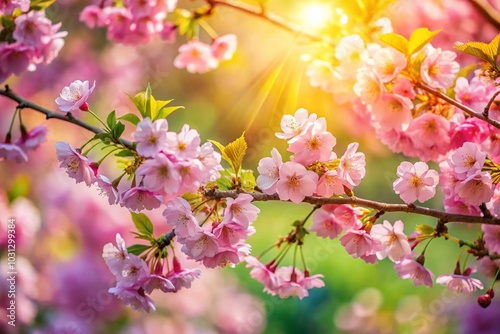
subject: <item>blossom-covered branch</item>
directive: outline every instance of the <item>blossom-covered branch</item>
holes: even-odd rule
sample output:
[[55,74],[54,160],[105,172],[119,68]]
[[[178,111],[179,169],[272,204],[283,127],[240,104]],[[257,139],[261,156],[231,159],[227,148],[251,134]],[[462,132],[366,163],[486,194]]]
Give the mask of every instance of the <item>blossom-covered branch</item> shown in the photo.
[[[59,112],[55,112],[43,107],[36,104],[24,98],[17,94],[6,84],[5,89],[0,89],[0,94],[18,103],[17,109],[28,108],[39,112],[45,115],[47,120],[50,119],[57,119],[74,124],[80,127],[92,132],[96,134],[103,133],[103,130],[88,123],[77,118],[70,113],[69,112],[65,114]],[[128,148],[133,148],[132,143],[124,139],[120,139],[120,143],[124,146]]]
[[[393,204],[374,201],[357,197],[335,198],[322,198],[311,196],[306,196],[303,202],[309,203],[315,205],[320,205],[335,204],[339,205],[346,204],[367,207],[378,210],[381,212],[400,212],[413,213],[437,218],[445,222],[461,222],[482,224],[495,225],[500,225],[500,218],[492,217],[484,217],[465,215],[447,213],[442,211],[427,208],[410,204]],[[213,199],[236,198],[240,193],[236,191],[224,191],[216,189],[209,189],[204,192],[205,196]],[[280,201],[278,194],[250,193],[254,201]]]
[[431,87],[427,85],[419,82],[416,86],[442,99],[454,106],[462,110],[471,116],[482,120],[500,129],[500,123],[497,121],[485,116],[481,113],[479,113],[468,107],[451,98],[438,90]]

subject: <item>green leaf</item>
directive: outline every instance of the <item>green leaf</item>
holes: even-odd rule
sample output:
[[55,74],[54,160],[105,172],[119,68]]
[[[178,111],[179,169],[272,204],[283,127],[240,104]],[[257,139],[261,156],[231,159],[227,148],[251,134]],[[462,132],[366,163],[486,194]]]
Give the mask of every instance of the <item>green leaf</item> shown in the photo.
[[133,157],[134,155],[135,154],[131,151],[127,149],[123,149],[116,153],[114,155],[118,157]]
[[241,136],[234,141],[230,143],[224,148],[225,154],[228,158],[231,165],[236,175],[238,176],[240,171],[243,159],[247,149],[247,144],[244,137],[244,132]]
[[185,35],[189,41],[194,35],[197,24],[191,12],[185,9],[178,9],[174,10],[176,15],[175,23],[178,28],[178,32],[180,36]]
[[[160,110],[159,110],[157,115],[155,119],[158,119],[167,118],[170,114],[179,109],[184,108],[183,106],[173,106],[169,107],[164,107]],[[169,102],[171,101],[173,100],[169,100]]]
[[115,139],[119,139],[120,137],[123,133],[125,129],[125,126],[122,122],[118,122],[113,130],[113,135]]
[[136,115],[132,113],[128,113],[118,118],[118,120],[122,120],[127,121],[133,124],[133,125],[137,125],[140,121],[139,117]]
[[226,155],[225,150],[225,146],[220,143],[214,140],[208,140],[217,147],[221,153],[221,155],[222,159],[223,159],[229,163],[231,163],[229,157]]
[[217,183],[218,188],[221,190],[229,190],[234,189],[235,186],[233,182],[234,177],[235,176],[226,169],[220,172],[221,177],[217,179],[216,183]]
[[127,95],[132,102],[140,113],[143,118],[144,118],[148,117],[146,113],[146,107],[147,95],[146,97],[147,92],[143,90],[143,92],[138,93],[133,97],[127,94]]
[[409,43],[407,39],[401,35],[394,33],[390,33],[379,36],[379,39],[387,44],[392,47],[406,55],[408,54]]
[[56,1],[54,0],[31,0],[30,3],[30,9],[33,10],[37,11],[41,11],[46,9]]
[[496,67],[496,61],[500,53],[500,32],[490,43],[474,42],[475,41],[464,43],[458,43],[453,47],[458,50],[481,59],[491,64]]
[[241,170],[240,176],[241,182],[241,186],[245,191],[249,192],[253,192],[256,186],[256,180],[254,174],[252,170]]
[[7,198],[8,196],[9,203],[11,203],[15,200],[20,197],[24,197],[28,195],[30,191],[30,179],[25,175],[19,175],[15,180],[13,184],[10,188],[7,193]]
[[408,46],[408,55],[412,55],[418,52],[434,38],[442,29],[439,29],[434,31],[430,31],[426,28],[418,28],[412,33],[409,39]]
[[434,227],[431,226],[426,224],[421,224],[423,225],[418,225],[417,224],[416,229],[419,233],[420,234],[426,236],[433,234],[435,230]]
[[150,220],[145,214],[141,213],[137,213],[131,212],[132,219],[135,226],[138,231],[143,234],[147,236],[152,236],[154,231],[153,226],[153,225]]
[[128,253],[138,256],[145,251],[151,248],[151,246],[138,244],[135,244],[128,247],[127,248]]
[[111,128],[112,132],[114,128],[115,128],[116,122],[116,114],[114,110],[107,116],[106,122],[110,130]]

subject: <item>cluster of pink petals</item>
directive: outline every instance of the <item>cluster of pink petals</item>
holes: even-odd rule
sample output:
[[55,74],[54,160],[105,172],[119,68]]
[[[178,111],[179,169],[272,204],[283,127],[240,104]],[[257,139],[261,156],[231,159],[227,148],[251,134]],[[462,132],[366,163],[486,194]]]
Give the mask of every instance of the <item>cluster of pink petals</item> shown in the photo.
[[96,180],[97,170],[92,166],[92,162],[86,157],[81,154],[80,150],[74,148],[66,142],[58,142],[55,144],[57,156],[57,159],[61,162],[60,167],[65,169],[69,177],[75,179],[76,183],[84,182],[87,186],[91,186]]
[[[67,32],[60,32],[61,23],[53,25],[51,21],[46,17],[44,11],[31,11],[17,16],[14,21],[15,27],[12,37],[13,41],[0,43],[0,82],[4,81],[12,74],[18,75],[27,70],[35,70],[37,65],[50,63],[58,54],[64,44],[63,38],[67,35]],[[0,17],[2,12],[10,15],[12,10],[16,8],[26,11],[29,9],[29,2],[21,1],[9,1],[0,3]]]
[[256,258],[248,255],[245,259],[247,263],[247,267],[251,268],[250,276],[260,282],[264,285],[264,291],[272,295],[278,295],[282,298],[287,298],[293,296],[303,299],[309,295],[308,289],[319,288],[324,286],[324,282],[320,279],[324,276],[320,274],[311,276],[307,270],[305,273],[294,267],[290,266],[277,267],[271,263],[272,264],[265,265]]
[[492,199],[494,192],[492,186],[491,175],[487,172],[481,171],[485,161],[486,154],[480,150],[476,143],[466,142],[459,148],[452,153],[449,159],[440,163],[440,167],[442,174],[440,180],[441,187],[445,196],[445,208],[447,212],[458,212],[470,214],[478,214],[478,206],[482,203],[487,203]]
[[14,10],[18,9],[23,12],[27,12],[29,9],[30,5],[30,1],[28,0],[5,0],[1,2],[0,3],[0,16],[7,15],[12,15],[14,11]]
[[414,254],[407,254],[402,260],[395,263],[394,267],[397,271],[399,276],[404,279],[413,279],[415,286],[425,285],[429,287],[433,287],[433,280],[434,275],[417,260],[413,260]]
[[476,291],[476,288],[483,289],[483,285],[481,281],[469,276],[476,270],[469,268],[465,270],[463,274],[445,274],[441,275],[436,279],[436,283],[446,285],[448,289],[459,293],[471,293]]
[[83,21],[89,28],[102,27],[107,27],[107,39],[117,42],[132,45],[147,43],[155,36],[159,36],[163,39],[172,42],[175,40],[175,29],[174,24],[166,19],[167,13],[172,12],[176,9],[177,4],[177,0],[150,0],[146,1],[136,0],[129,0],[122,2],[123,6],[118,6],[113,2],[104,2],[100,5],[89,5],[84,8],[80,14],[80,21]]
[[[289,200],[295,203],[301,203],[305,197],[315,195],[327,197],[344,194],[346,188],[351,190],[360,183],[366,172],[365,167],[365,157],[363,153],[357,152],[358,143],[351,143],[342,157],[338,160],[336,155],[332,150],[336,143],[336,139],[326,128],[326,119],[317,117],[315,113],[309,115],[308,111],[302,108],[296,111],[295,115],[284,115],[281,121],[282,132],[275,134],[278,138],[288,140],[288,151],[294,153],[290,161],[283,163],[282,157],[275,148],[271,153],[272,157],[261,159],[258,166],[259,175],[257,179],[257,185],[266,194],[278,193],[281,200]],[[311,169],[312,165],[322,165],[319,175]],[[337,168],[331,168],[327,165],[337,163]]]
[[436,170],[429,170],[428,165],[423,162],[416,162],[415,164],[405,161],[398,166],[397,171],[398,179],[393,184],[393,188],[396,193],[400,195],[401,199],[406,203],[412,203],[417,200],[420,202],[424,202],[434,197],[436,190],[436,186],[439,182],[439,176]]
[[253,197],[248,194],[239,194],[236,199],[226,198],[226,206],[222,214],[223,220],[201,227],[194,215],[188,202],[180,197],[174,198],[167,202],[167,207],[163,213],[169,225],[174,228],[177,239],[182,246],[182,250],[189,258],[202,263],[209,268],[233,266],[241,261],[250,251],[250,246],[244,242],[255,230],[251,224],[255,221],[260,210],[251,203]]
[[217,38],[213,40],[211,46],[196,39],[191,40],[179,47],[179,53],[174,60],[174,66],[178,68],[186,68],[187,71],[191,73],[206,73],[218,67],[221,61],[230,60],[236,50],[237,40],[236,36],[233,34],[229,34]]
[[152,274],[145,261],[138,256],[128,253],[125,243],[120,234],[116,234],[116,248],[111,242],[104,246],[102,256],[111,272],[116,277],[116,286],[109,289],[109,292],[116,295],[124,304],[129,305],[134,309],[148,312],[155,309],[154,301],[148,296],[156,289],[160,290],[163,292],[176,292],[181,289],[190,287],[192,281],[200,276],[201,272],[198,270],[183,270],[175,257],[173,261],[173,269],[166,274],[162,274],[163,268],[159,265]]
[[6,142],[0,144],[0,159],[11,160],[18,162],[27,162],[28,160],[27,152],[35,149],[42,143],[46,141],[47,133],[47,128],[45,125],[41,125],[34,128],[27,132],[23,133],[19,139],[15,143]]
[[60,110],[66,112],[75,112],[80,110],[84,111],[88,111],[89,107],[87,101],[90,95],[93,91],[95,87],[95,80],[91,88],[88,81],[74,80],[69,86],[65,86],[62,90],[59,97],[55,101],[59,107]]

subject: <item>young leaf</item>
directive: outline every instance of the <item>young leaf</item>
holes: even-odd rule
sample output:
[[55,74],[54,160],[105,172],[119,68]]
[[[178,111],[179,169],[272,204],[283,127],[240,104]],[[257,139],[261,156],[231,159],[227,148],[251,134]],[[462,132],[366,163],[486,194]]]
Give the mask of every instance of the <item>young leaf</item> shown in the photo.
[[133,97],[127,94],[127,95],[131,101],[132,101],[143,118],[147,118],[146,111],[146,96],[147,92],[143,90],[143,92],[138,93]]
[[114,110],[108,115],[108,116],[106,120],[107,125],[112,131],[115,127],[116,123],[116,114]]
[[125,129],[125,127],[123,123],[122,122],[118,122],[113,130],[113,135],[115,139],[119,139],[120,137],[123,133]]
[[500,32],[490,43],[474,42],[461,43],[457,43],[454,47],[456,49],[481,59],[491,64],[496,67],[497,66],[496,61],[500,53]]
[[153,225],[150,220],[145,214],[141,213],[137,213],[131,212],[131,216],[134,224],[139,232],[143,234],[148,236],[152,236],[154,231],[153,226]]
[[407,39],[401,35],[394,33],[389,33],[380,36],[379,39],[387,44],[392,47],[406,55],[408,55],[408,53],[409,43]]
[[30,9],[36,11],[41,11],[46,9],[56,1],[57,0],[31,0],[30,5]]
[[256,186],[256,180],[254,174],[252,170],[241,170],[241,177],[240,175],[241,183],[241,188],[248,192],[253,192]]
[[138,244],[135,244],[128,247],[127,246],[127,251],[131,254],[138,256],[142,253],[150,248],[151,248],[151,246]]
[[[158,111],[158,113],[156,116],[155,120],[158,119],[162,119],[167,118],[170,114],[178,109],[185,108],[182,106],[172,106],[170,107],[164,107]],[[172,101],[173,100],[169,100],[168,102]],[[160,101],[163,102],[165,101]]]
[[434,38],[442,29],[439,29],[434,31],[430,31],[426,28],[418,28],[412,33],[409,39],[408,48],[408,55],[412,55],[417,52],[418,52]]
[[115,156],[120,157],[130,157],[134,156],[134,153],[131,151],[127,149],[123,149],[118,152],[114,154]]
[[217,147],[221,153],[222,158],[226,161],[231,164],[231,162],[229,158],[226,154],[225,151],[225,147],[220,143],[214,140],[208,140]]
[[226,169],[220,172],[221,177],[216,180],[217,186],[220,190],[230,190],[235,188],[235,186],[233,182],[234,177],[235,176]]
[[232,142],[227,145],[224,150],[226,155],[230,161],[236,175],[238,176],[240,171],[243,159],[247,149],[247,144],[244,137],[244,133],[238,138]]
[[132,113],[128,113],[118,118],[118,120],[122,120],[127,121],[133,124],[133,125],[137,125],[140,121],[139,117],[136,115]]

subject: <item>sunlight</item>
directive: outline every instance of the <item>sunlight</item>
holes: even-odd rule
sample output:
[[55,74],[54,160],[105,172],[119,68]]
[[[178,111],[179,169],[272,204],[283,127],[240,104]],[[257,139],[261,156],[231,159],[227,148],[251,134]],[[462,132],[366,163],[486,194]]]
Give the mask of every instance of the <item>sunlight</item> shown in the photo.
[[303,23],[305,25],[312,28],[320,28],[326,25],[328,21],[332,19],[332,12],[330,7],[324,4],[313,4],[304,6],[301,14]]

